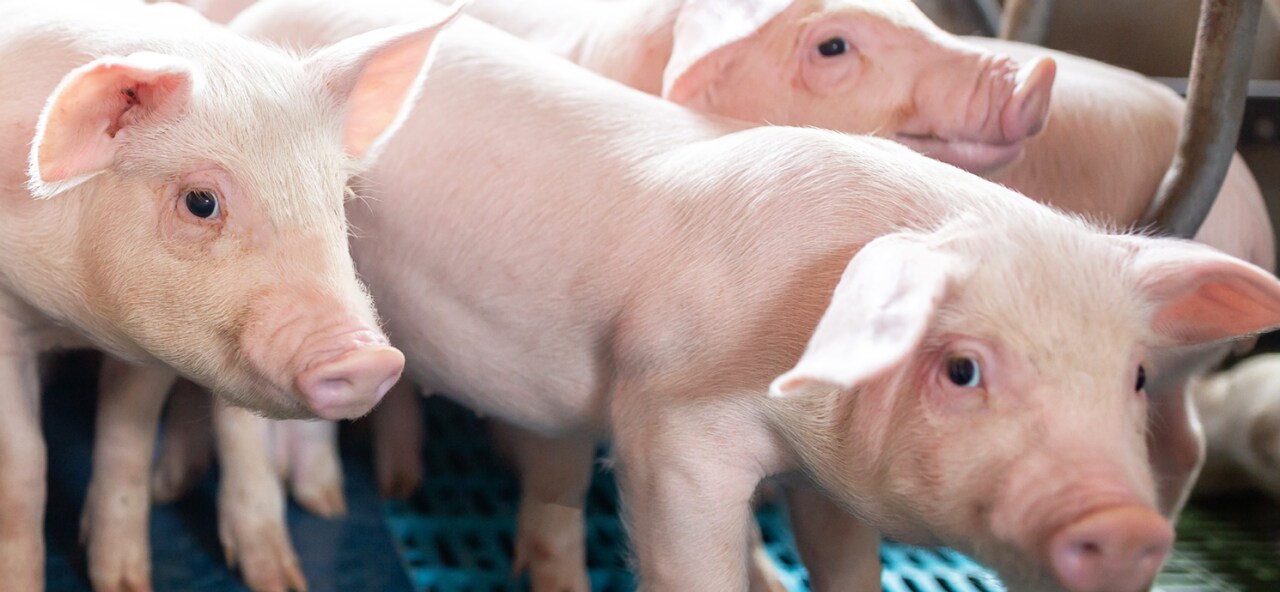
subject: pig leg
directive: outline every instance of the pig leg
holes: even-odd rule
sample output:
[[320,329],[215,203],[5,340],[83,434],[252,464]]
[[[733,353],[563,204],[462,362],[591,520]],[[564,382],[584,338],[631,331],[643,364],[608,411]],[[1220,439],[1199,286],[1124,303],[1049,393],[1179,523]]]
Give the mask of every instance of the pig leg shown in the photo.
[[668,410],[627,408],[616,404],[614,416],[614,449],[621,502],[637,559],[639,579],[644,590],[743,590],[749,588],[748,563],[753,523],[751,500],[763,473],[763,460],[744,455],[744,448],[759,440],[760,426],[744,425],[740,413],[728,412],[732,419],[718,422],[713,412],[678,407]]
[[169,368],[132,366],[111,356],[104,356],[100,374],[100,395],[93,455],[93,471],[81,523],[82,538],[88,541],[89,577],[96,592],[132,591],[138,592],[151,590],[148,527],[150,504],[147,476],[150,471],[159,416],[176,376]]
[[231,407],[218,398],[214,408],[216,447],[222,470],[218,494],[219,533],[227,561],[233,567],[238,566],[248,586],[256,592],[276,592],[286,590],[306,590],[306,583],[285,525],[284,490],[270,455],[271,423],[245,410]]
[[1203,429],[1184,379],[1171,388],[1149,392],[1151,421],[1147,436],[1148,452],[1157,485],[1158,507],[1163,514],[1175,522],[1188,497],[1205,460],[1205,442]]
[[46,496],[46,475],[47,453],[40,427],[39,406],[40,392],[36,357],[18,348],[11,348],[0,357],[0,384],[4,385],[0,400],[0,405],[5,411],[0,416],[0,487],[0,581],[5,589],[20,590],[41,590],[43,586],[45,552],[42,527]]
[[496,446],[515,467],[520,477],[522,492],[519,508],[513,567],[514,573],[529,572],[532,590],[550,592],[588,592],[590,587],[586,571],[584,503],[591,479],[596,444],[594,438],[551,438],[499,421],[492,421],[489,428]]
[[789,592],[782,581],[777,567],[765,548],[762,535],[758,525],[753,523],[752,533],[751,548],[749,559],[749,592]]
[[343,474],[337,444],[337,423],[328,421],[278,421],[272,427],[276,436],[276,461],[281,475],[287,475],[291,493],[297,502],[311,512],[325,518],[332,518],[345,515],[346,507],[343,489]]
[[211,402],[207,392],[200,386],[181,378],[171,391],[164,417],[164,428],[151,485],[153,498],[156,502],[165,503],[176,500],[185,495],[207,471],[212,461],[213,445]]
[[383,400],[373,411],[371,415],[375,468],[379,490],[384,497],[399,499],[407,498],[421,486],[423,465],[422,446],[425,439],[421,403],[410,380],[401,380],[385,395]]
[[879,554],[880,534],[860,520],[842,509],[814,489],[807,487],[795,487],[787,490],[787,504],[799,554],[810,575],[811,589],[816,592],[831,591],[876,591],[881,589],[881,564]]

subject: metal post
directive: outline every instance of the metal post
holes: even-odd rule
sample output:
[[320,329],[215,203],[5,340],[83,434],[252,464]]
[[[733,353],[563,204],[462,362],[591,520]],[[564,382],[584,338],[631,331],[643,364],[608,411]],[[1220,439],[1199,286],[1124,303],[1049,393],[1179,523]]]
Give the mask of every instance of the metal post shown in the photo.
[[1225,179],[1239,133],[1247,90],[1248,77],[1262,0],[1203,0],[1189,82],[1187,106],[1176,155],[1143,219],[1145,224],[1154,224],[1158,231],[1183,238],[1193,237],[1206,217]]
[[1000,22],[999,37],[1003,39],[1043,45],[1047,37],[1050,18],[1053,6],[1053,0],[1006,0]]

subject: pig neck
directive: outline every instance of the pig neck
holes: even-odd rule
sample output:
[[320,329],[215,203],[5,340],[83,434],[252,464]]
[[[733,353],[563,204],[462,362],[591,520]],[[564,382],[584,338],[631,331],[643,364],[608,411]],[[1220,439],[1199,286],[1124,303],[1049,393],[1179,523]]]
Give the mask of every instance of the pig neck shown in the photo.
[[15,329],[20,331],[34,349],[43,350],[82,345],[84,339],[67,327],[78,325],[72,321],[97,318],[90,310],[82,287],[90,284],[76,253],[81,252],[76,237],[82,200],[87,198],[85,188],[76,188],[46,200],[35,200],[22,188],[4,186],[0,191],[6,214],[0,218],[0,314],[5,317],[3,330]]

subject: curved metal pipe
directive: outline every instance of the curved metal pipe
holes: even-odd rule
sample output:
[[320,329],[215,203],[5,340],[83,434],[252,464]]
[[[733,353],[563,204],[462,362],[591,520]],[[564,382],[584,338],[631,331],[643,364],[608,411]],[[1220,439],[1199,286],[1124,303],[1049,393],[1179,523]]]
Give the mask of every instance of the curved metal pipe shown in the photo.
[[1187,107],[1175,157],[1143,219],[1144,224],[1153,225],[1159,232],[1185,238],[1193,237],[1206,217],[1224,181],[1233,155],[1241,124],[1261,0],[1203,0],[1189,82]]
[[1053,0],[1006,0],[1000,20],[999,37],[1003,39],[1028,43],[1043,45],[1047,37],[1050,18],[1053,6]]

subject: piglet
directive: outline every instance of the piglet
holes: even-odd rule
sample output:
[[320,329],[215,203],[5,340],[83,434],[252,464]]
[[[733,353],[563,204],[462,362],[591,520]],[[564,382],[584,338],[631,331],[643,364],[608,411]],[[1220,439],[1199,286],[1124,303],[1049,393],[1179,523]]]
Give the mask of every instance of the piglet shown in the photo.
[[[465,18],[445,34],[419,103],[362,180],[358,192],[373,199],[349,204],[356,263],[405,355],[410,379],[545,439],[575,460],[599,438],[612,439],[624,511],[645,590],[741,590],[747,586],[751,499],[761,479],[775,476],[820,493],[793,497],[816,528],[797,530],[803,547],[845,551],[842,561],[810,563],[816,577],[851,589],[879,573],[872,543],[877,531],[914,543],[953,545],[995,566],[1013,589],[1136,590],[1150,583],[1173,539],[1147,456],[1148,405],[1144,366],[1149,350],[1210,344],[1280,325],[1280,281],[1254,266],[1196,243],[1109,233],[889,141],[800,128],[750,126],[698,114],[583,71]],[[273,0],[250,7],[232,23],[238,30],[294,46],[313,47],[433,11],[417,2],[338,3]],[[547,502],[572,519],[582,502],[572,496]],[[577,589],[574,584],[538,580],[537,589]]]
[[84,518],[92,579],[97,590],[147,590],[147,480],[157,416],[175,371],[215,390],[224,401],[273,416],[342,418],[364,415],[396,380],[403,367],[403,355],[389,345],[350,259],[343,208],[347,179],[378,147],[414,86],[439,23],[413,25],[364,35],[303,60],[215,27],[186,7],[125,1],[60,1],[40,2],[0,1],[0,74],[8,89],[0,103],[0,191],[0,275],[3,405],[8,411],[0,425],[0,578],[6,589],[35,590],[42,588],[45,454],[39,426],[36,355],[50,349],[91,346],[112,355],[103,370],[103,411],[96,434],[95,469]]
[[[1040,201],[1124,227],[1135,224],[1148,207],[1174,154],[1184,105],[1169,89],[1135,74],[1086,59],[1023,44],[976,38],[957,38],[940,30],[907,0],[663,0],[547,2],[479,0],[472,13],[602,74],[700,111],[764,123],[820,126],[841,131],[885,135],[931,156],[983,174]],[[1184,390],[1188,379],[1206,371],[1227,352],[1219,346],[1188,354],[1155,351],[1149,365],[1153,406],[1152,460],[1159,476],[1162,512],[1175,517],[1186,500],[1205,453],[1194,410]],[[1274,269],[1274,238],[1257,183],[1237,155],[1216,204],[1196,239],[1270,270]],[[992,136],[961,132],[1044,120],[1041,132],[1016,143],[991,142]],[[522,472],[534,479],[544,470],[529,464]]]
[[1219,493],[1252,486],[1258,487],[1280,502],[1280,354],[1271,353],[1250,358],[1230,369],[1206,377],[1193,383],[1190,388],[1202,418],[1208,446],[1204,471],[1196,489],[1197,493]]

